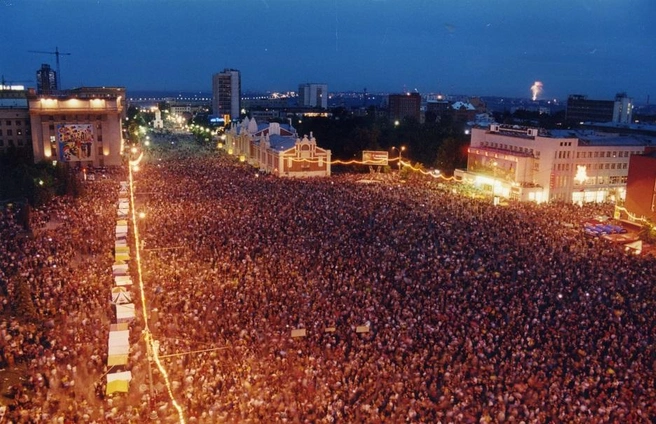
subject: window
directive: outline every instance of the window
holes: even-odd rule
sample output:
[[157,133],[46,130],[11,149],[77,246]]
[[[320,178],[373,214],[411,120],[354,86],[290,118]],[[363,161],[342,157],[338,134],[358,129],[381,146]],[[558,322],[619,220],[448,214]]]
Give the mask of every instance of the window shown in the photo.
[[598,153],[600,153],[595,151],[594,154],[594,158],[597,158],[598,157]]
[[623,163],[622,165],[622,169],[627,169],[628,165],[627,163]]
[[7,126],[11,126],[11,122],[10,120],[6,120],[5,123]]
[[2,130],[0,130],[0,136],[2,136]]
[[6,135],[9,136],[13,135],[13,131],[11,129],[7,129],[9,130],[6,130]]

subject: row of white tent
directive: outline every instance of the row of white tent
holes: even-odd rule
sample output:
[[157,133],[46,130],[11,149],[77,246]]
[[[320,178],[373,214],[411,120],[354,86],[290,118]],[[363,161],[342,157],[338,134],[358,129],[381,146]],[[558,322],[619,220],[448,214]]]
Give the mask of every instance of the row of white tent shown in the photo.
[[[129,272],[130,248],[128,244],[128,220],[130,204],[128,193],[129,187],[127,181],[121,181],[119,187],[119,199],[117,209],[117,220],[115,229],[114,262],[112,269],[115,284],[111,291],[111,299],[116,311],[116,320],[110,327],[108,345],[108,356],[107,363],[108,367],[127,365],[130,350],[129,339],[129,322],[135,318],[135,309],[131,294],[129,290],[132,282]],[[111,394],[117,392],[127,392],[132,376],[130,371],[107,373],[107,380],[106,393]]]

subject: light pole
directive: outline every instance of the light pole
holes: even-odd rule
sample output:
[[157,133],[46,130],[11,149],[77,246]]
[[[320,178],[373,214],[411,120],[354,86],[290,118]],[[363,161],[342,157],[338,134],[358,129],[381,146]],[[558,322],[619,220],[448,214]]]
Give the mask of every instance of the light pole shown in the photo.
[[398,164],[399,172],[400,172],[402,164],[402,152],[407,148],[404,146],[402,146],[399,148],[395,146],[392,146],[392,150],[397,150],[398,152]]

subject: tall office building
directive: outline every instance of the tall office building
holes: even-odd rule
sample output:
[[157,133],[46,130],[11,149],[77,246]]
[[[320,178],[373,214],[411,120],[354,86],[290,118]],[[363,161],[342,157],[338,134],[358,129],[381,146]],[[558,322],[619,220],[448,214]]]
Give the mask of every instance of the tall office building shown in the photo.
[[313,83],[307,83],[305,84],[300,84],[298,93],[299,101],[299,106],[304,107],[313,107],[327,109],[328,91],[327,84]]
[[40,69],[36,71],[37,87],[37,94],[52,94],[58,90],[57,81],[57,76],[55,71],[47,64],[42,64]]
[[221,72],[213,75],[212,80],[212,90],[213,96],[212,100],[213,114],[219,117],[229,115],[231,120],[236,120],[240,117],[241,103],[241,82],[240,71],[226,68]]

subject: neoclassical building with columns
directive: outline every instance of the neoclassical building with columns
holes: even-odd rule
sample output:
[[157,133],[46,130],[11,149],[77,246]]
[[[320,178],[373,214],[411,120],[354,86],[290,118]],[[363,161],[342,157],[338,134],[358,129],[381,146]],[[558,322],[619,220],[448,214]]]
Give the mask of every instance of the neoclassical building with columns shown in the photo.
[[60,161],[79,166],[119,166],[122,162],[123,133],[122,124],[126,112],[124,88],[84,87],[54,94],[38,96],[29,100],[29,111],[31,126],[32,143],[35,162],[48,161]]
[[241,123],[234,125],[225,134],[225,145],[223,146],[229,154],[235,155],[261,171],[282,177],[326,177],[331,175],[331,151],[318,146],[315,139],[311,133],[300,138],[294,128],[289,124],[271,123],[267,122],[259,124],[254,118],[250,119],[246,117]]

